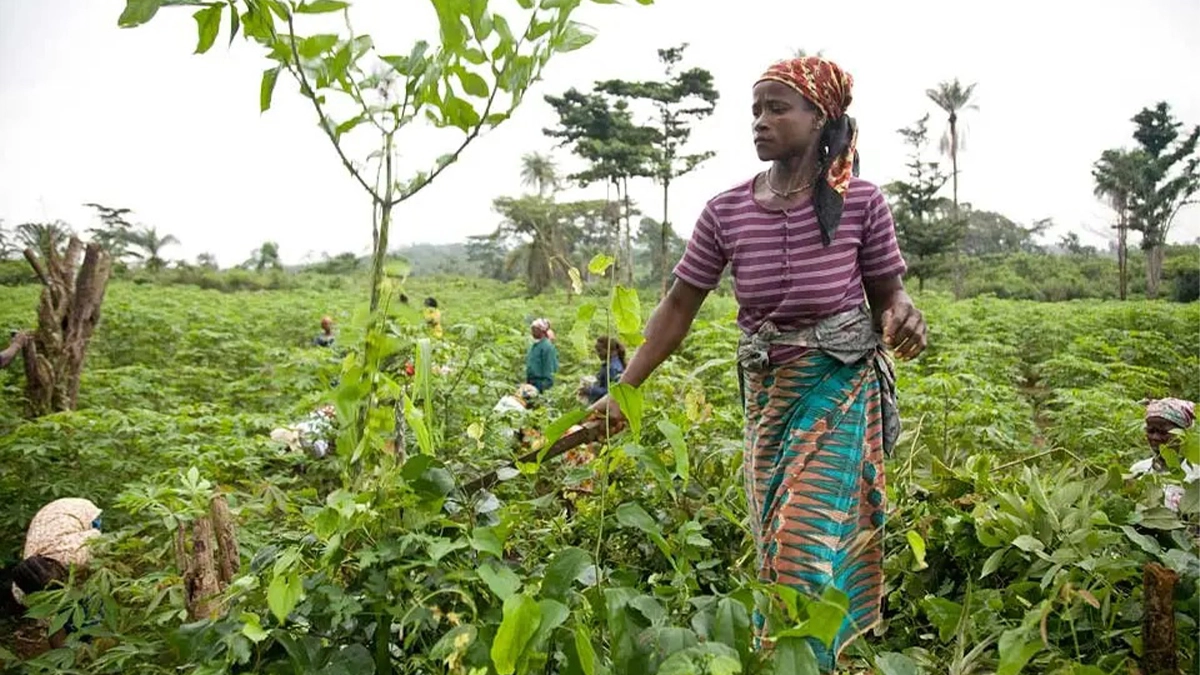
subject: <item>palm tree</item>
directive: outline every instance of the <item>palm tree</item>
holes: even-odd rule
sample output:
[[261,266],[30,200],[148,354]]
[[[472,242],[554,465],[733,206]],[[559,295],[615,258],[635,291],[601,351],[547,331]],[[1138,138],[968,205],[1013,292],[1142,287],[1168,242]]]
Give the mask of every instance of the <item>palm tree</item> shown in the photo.
[[1095,163],[1092,172],[1095,182],[1094,194],[1099,198],[1107,200],[1117,215],[1117,223],[1114,227],[1118,234],[1119,296],[1122,301],[1127,297],[1128,276],[1127,271],[1127,236],[1129,228],[1130,211],[1141,173],[1140,168],[1144,163],[1144,157],[1140,151],[1128,151],[1121,149],[1111,149],[1103,152],[1100,159]]
[[952,196],[956,214],[958,209],[958,151],[963,148],[963,139],[958,125],[960,112],[966,110],[978,110],[977,106],[970,102],[976,83],[964,87],[956,77],[953,81],[940,83],[936,89],[929,89],[926,93],[929,98],[948,115],[948,128],[940,143],[941,151],[950,157],[952,165]]
[[144,227],[128,236],[129,243],[145,251],[146,268],[152,271],[160,270],[166,265],[166,261],[160,257],[159,253],[167,246],[180,244],[179,240],[173,235],[168,234],[160,236],[155,227]]
[[521,180],[524,186],[536,187],[539,196],[543,197],[557,189],[559,181],[556,166],[552,157],[536,153],[526,153],[522,158]]
[[68,225],[60,220],[52,223],[26,223],[19,225],[16,229],[16,238],[23,248],[31,248],[48,258],[52,249],[57,252],[74,233]]

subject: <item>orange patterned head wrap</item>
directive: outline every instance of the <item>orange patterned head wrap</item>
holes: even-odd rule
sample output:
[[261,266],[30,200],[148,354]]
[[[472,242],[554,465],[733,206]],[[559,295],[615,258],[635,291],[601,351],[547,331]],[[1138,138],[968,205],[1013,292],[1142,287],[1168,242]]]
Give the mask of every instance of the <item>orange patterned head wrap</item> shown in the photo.
[[820,141],[819,168],[824,179],[814,192],[814,200],[825,244],[829,243],[840,221],[844,197],[852,176],[857,174],[858,159],[856,147],[857,139],[857,126],[846,112],[852,101],[853,77],[835,63],[819,57],[810,56],[779,62],[771,66],[757,81],[776,81],[791,87],[818,109],[826,119]]

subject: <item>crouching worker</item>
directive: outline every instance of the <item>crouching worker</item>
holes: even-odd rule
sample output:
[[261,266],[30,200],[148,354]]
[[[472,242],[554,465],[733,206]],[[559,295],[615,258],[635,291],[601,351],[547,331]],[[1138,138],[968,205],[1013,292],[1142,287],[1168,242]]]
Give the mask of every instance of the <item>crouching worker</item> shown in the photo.
[[[1147,442],[1153,452],[1152,456],[1135,463],[1130,468],[1130,473],[1134,478],[1150,474],[1167,474],[1167,464],[1161,453],[1162,447],[1168,447],[1178,452],[1180,448],[1181,438],[1174,432],[1190,429],[1195,419],[1195,406],[1193,402],[1175,398],[1142,401],[1146,405],[1145,420],[1145,430]],[[1184,489],[1178,485],[1165,485],[1164,490],[1164,506],[1178,513]],[[1200,479],[1200,468],[1183,459],[1181,464],[1184,474],[1184,483],[1190,483]]]
[[[73,570],[77,573],[86,570],[92,560],[88,546],[90,539],[100,535],[101,511],[91,500],[76,498],[62,498],[45,505],[31,520],[26,536],[21,562],[0,572],[0,608],[5,616],[18,617],[25,613],[26,596],[66,584]],[[41,620],[37,625],[38,640],[47,639],[50,649],[63,646],[66,634],[76,628],[70,624],[52,635],[45,635],[48,624]]]
[[331,405],[327,405],[309,414],[304,420],[295,424],[277,428],[271,432],[270,439],[280,443],[293,452],[305,452],[317,459],[325,457],[336,442],[336,408]]

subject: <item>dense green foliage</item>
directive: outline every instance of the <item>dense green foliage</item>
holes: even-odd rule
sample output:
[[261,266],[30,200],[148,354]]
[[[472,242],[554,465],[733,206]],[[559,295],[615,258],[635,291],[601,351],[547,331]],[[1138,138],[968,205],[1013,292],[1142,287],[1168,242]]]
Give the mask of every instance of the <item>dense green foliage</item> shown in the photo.
[[[560,385],[532,418],[543,428],[575,406],[572,383],[595,369],[586,338],[606,329],[629,331],[626,292],[611,318],[602,309],[583,325],[590,297],[524,299],[522,289],[477,281],[442,279],[410,282],[407,295],[440,299],[447,335],[428,343],[418,310],[393,302],[382,371],[415,401],[406,462],[377,482],[353,467],[387,466],[386,457],[350,463],[355,446],[339,446],[340,457],[319,461],[283,452],[267,438],[271,428],[296,420],[324,400],[344,404],[349,384],[329,388],[341,365],[333,352],[308,346],[323,313],[339,321],[338,349],[357,346],[362,337],[361,286],[241,293],[116,282],[110,289],[84,378],[79,412],[19,420],[20,369],[0,371],[1,555],[16,558],[27,521],[46,500],[65,495],[90,497],[105,509],[105,531],[94,573],[74,591],[45,594],[36,611],[64,620],[82,606],[101,616],[63,648],[24,666],[28,672],[377,672],[380,659],[401,673],[702,673],[765,672],[750,648],[748,609],[770,591],[756,582],[739,472],[741,416],[730,356],[736,337],[731,298],[711,297],[685,346],[644,388],[641,427],[617,439],[588,470],[555,462],[529,467],[468,508],[446,508],[446,490],[512,454],[491,406],[521,380],[528,319],[543,315],[554,320],[564,369]],[[1180,520],[1164,509],[1158,480],[1123,481],[1122,469],[1146,455],[1138,399],[1170,393],[1200,399],[1200,305],[1140,302],[1039,304],[990,298],[954,303],[932,293],[918,300],[929,316],[932,347],[919,361],[899,367],[905,433],[889,464],[886,625],[849,652],[886,673],[1036,672],[1085,674],[1119,672],[1140,650],[1141,564],[1156,559],[1184,574],[1177,600],[1181,650],[1188,667],[1196,666],[1200,559]],[[228,494],[239,525],[243,576],[230,588],[226,618],[185,625],[179,577],[171,551],[175,522],[195,517],[215,489]],[[773,605],[782,624],[820,635],[839,599]],[[36,288],[0,288],[0,325],[30,323]],[[789,637],[779,643],[778,673],[804,672],[804,643]],[[1185,521],[1196,524],[1195,491],[1185,499]],[[588,479],[595,492],[563,495]],[[411,380],[400,365],[411,358],[418,366]]]

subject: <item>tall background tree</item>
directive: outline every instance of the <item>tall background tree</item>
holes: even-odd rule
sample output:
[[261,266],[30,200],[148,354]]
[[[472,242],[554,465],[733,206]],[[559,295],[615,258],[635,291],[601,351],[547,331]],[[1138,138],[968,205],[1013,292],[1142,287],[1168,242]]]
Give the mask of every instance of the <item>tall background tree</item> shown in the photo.
[[670,186],[674,180],[692,171],[701,163],[715,155],[711,150],[688,154],[684,150],[690,139],[693,123],[714,113],[719,96],[714,86],[712,73],[699,67],[676,72],[688,45],[682,45],[658,50],[658,60],[663,67],[664,79],[656,81],[629,81],[614,79],[598,83],[597,90],[615,97],[652,103],[655,119],[645,127],[654,129],[657,133],[650,137],[650,157],[655,179],[663,189],[663,214],[660,223],[660,242],[657,248],[663,257],[653,263],[660,274],[662,295],[666,293],[669,283],[671,260],[666,256],[673,227],[669,220],[669,202]]
[[1121,149],[1111,149],[1103,152],[1100,158],[1093,167],[1092,172],[1095,183],[1094,194],[1099,198],[1105,199],[1116,214],[1117,222],[1113,227],[1117,233],[1118,279],[1118,296],[1122,301],[1128,298],[1128,233],[1130,228],[1131,210],[1135,194],[1138,190],[1137,185],[1141,178],[1140,167],[1145,163],[1139,151],[1129,151]]
[[939,167],[939,163],[926,161],[924,157],[928,144],[928,125],[929,117],[928,113],[912,125],[898,130],[910,149],[907,180],[894,181],[883,188],[890,197],[899,241],[909,263],[911,272],[918,278],[918,289],[923,290],[926,279],[938,275],[946,254],[958,250],[965,232],[965,221],[951,209],[948,200],[938,195],[949,178]]
[[627,284],[633,284],[634,264],[630,221],[634,207],[629,191],[629,182],[639,177],[654,177],[653,144],[657,134],[655,129],[635,123],[627,100],[615,100],[601,92],[585,93],[573,88],[558,97],[548,95],[544,98],[555,110],[559,118],[558,127],[544,130],[546,135],[571,148],[574,153],[588,163],[588,168],[569,176],[583,187],[601,181],[617,192],[617,201],[621,204],[620,217],[610,221],[613,249],[617,254],[617,269]]
[[134,231],[128,238],[127,244],[143,250],[146,269],[153,271],[159,271],[165,267],[166,262],[160,255],[163,248],[172,245],[179,245],[179,241],[174,235],[168,234],[160,235],[155,227],[146,226]]
[[120,265],[126,257],[140,257],[135,252],[130,250],[131,238],[135,233],[135,229],[129,218],[133,213],[131,209],[122,207],[111,207],[97,203],[88,202],[83,205],[94,210],[101,223],[101,227],[92,227],[87,230],[90,240],[97,243],[107,252],[114,263]]
[[522,184],[528,187],[535,187],[539,196],[545,197],[558,189],[559,185],[559,178],[556,165],[553,159],[547,155],[535,152],[523,155],[521,173]]
[[[960,122],[960,112],[967,110],[974,110],[978,107],[971,101],[976,84],[964,85],[956,78],[951,81],[939,83],[937,87],[926,91],[927,97],[947,115],[947,126],[940,143],[941,151],[951,159],[952,200],[955,217],[959,216],[958,178],[959,174],[958,158],[960,150],[964,148],[965,137]],[[963,289],[963,272],[960,252],[954,252],[954,289],[956,297],[961,297]]]
[[1196,151],[1200,138],[1200,124],[1184,136],[1179,132],[1184,125],[1175,118],[1166,102],[1159,102],[1153,107],[1144,108],[1132,120],[1136,126],[1133,136],[1139,147],[1139,178],[1134,184],[1131,227],[1142,234],[1141,248],[1146,252],[1146,294],[1148,298],[1157,298],[1162,277],[1164,248],[1174,218],[1183,207],[1189,204],[1200,189],[1200,154]]

